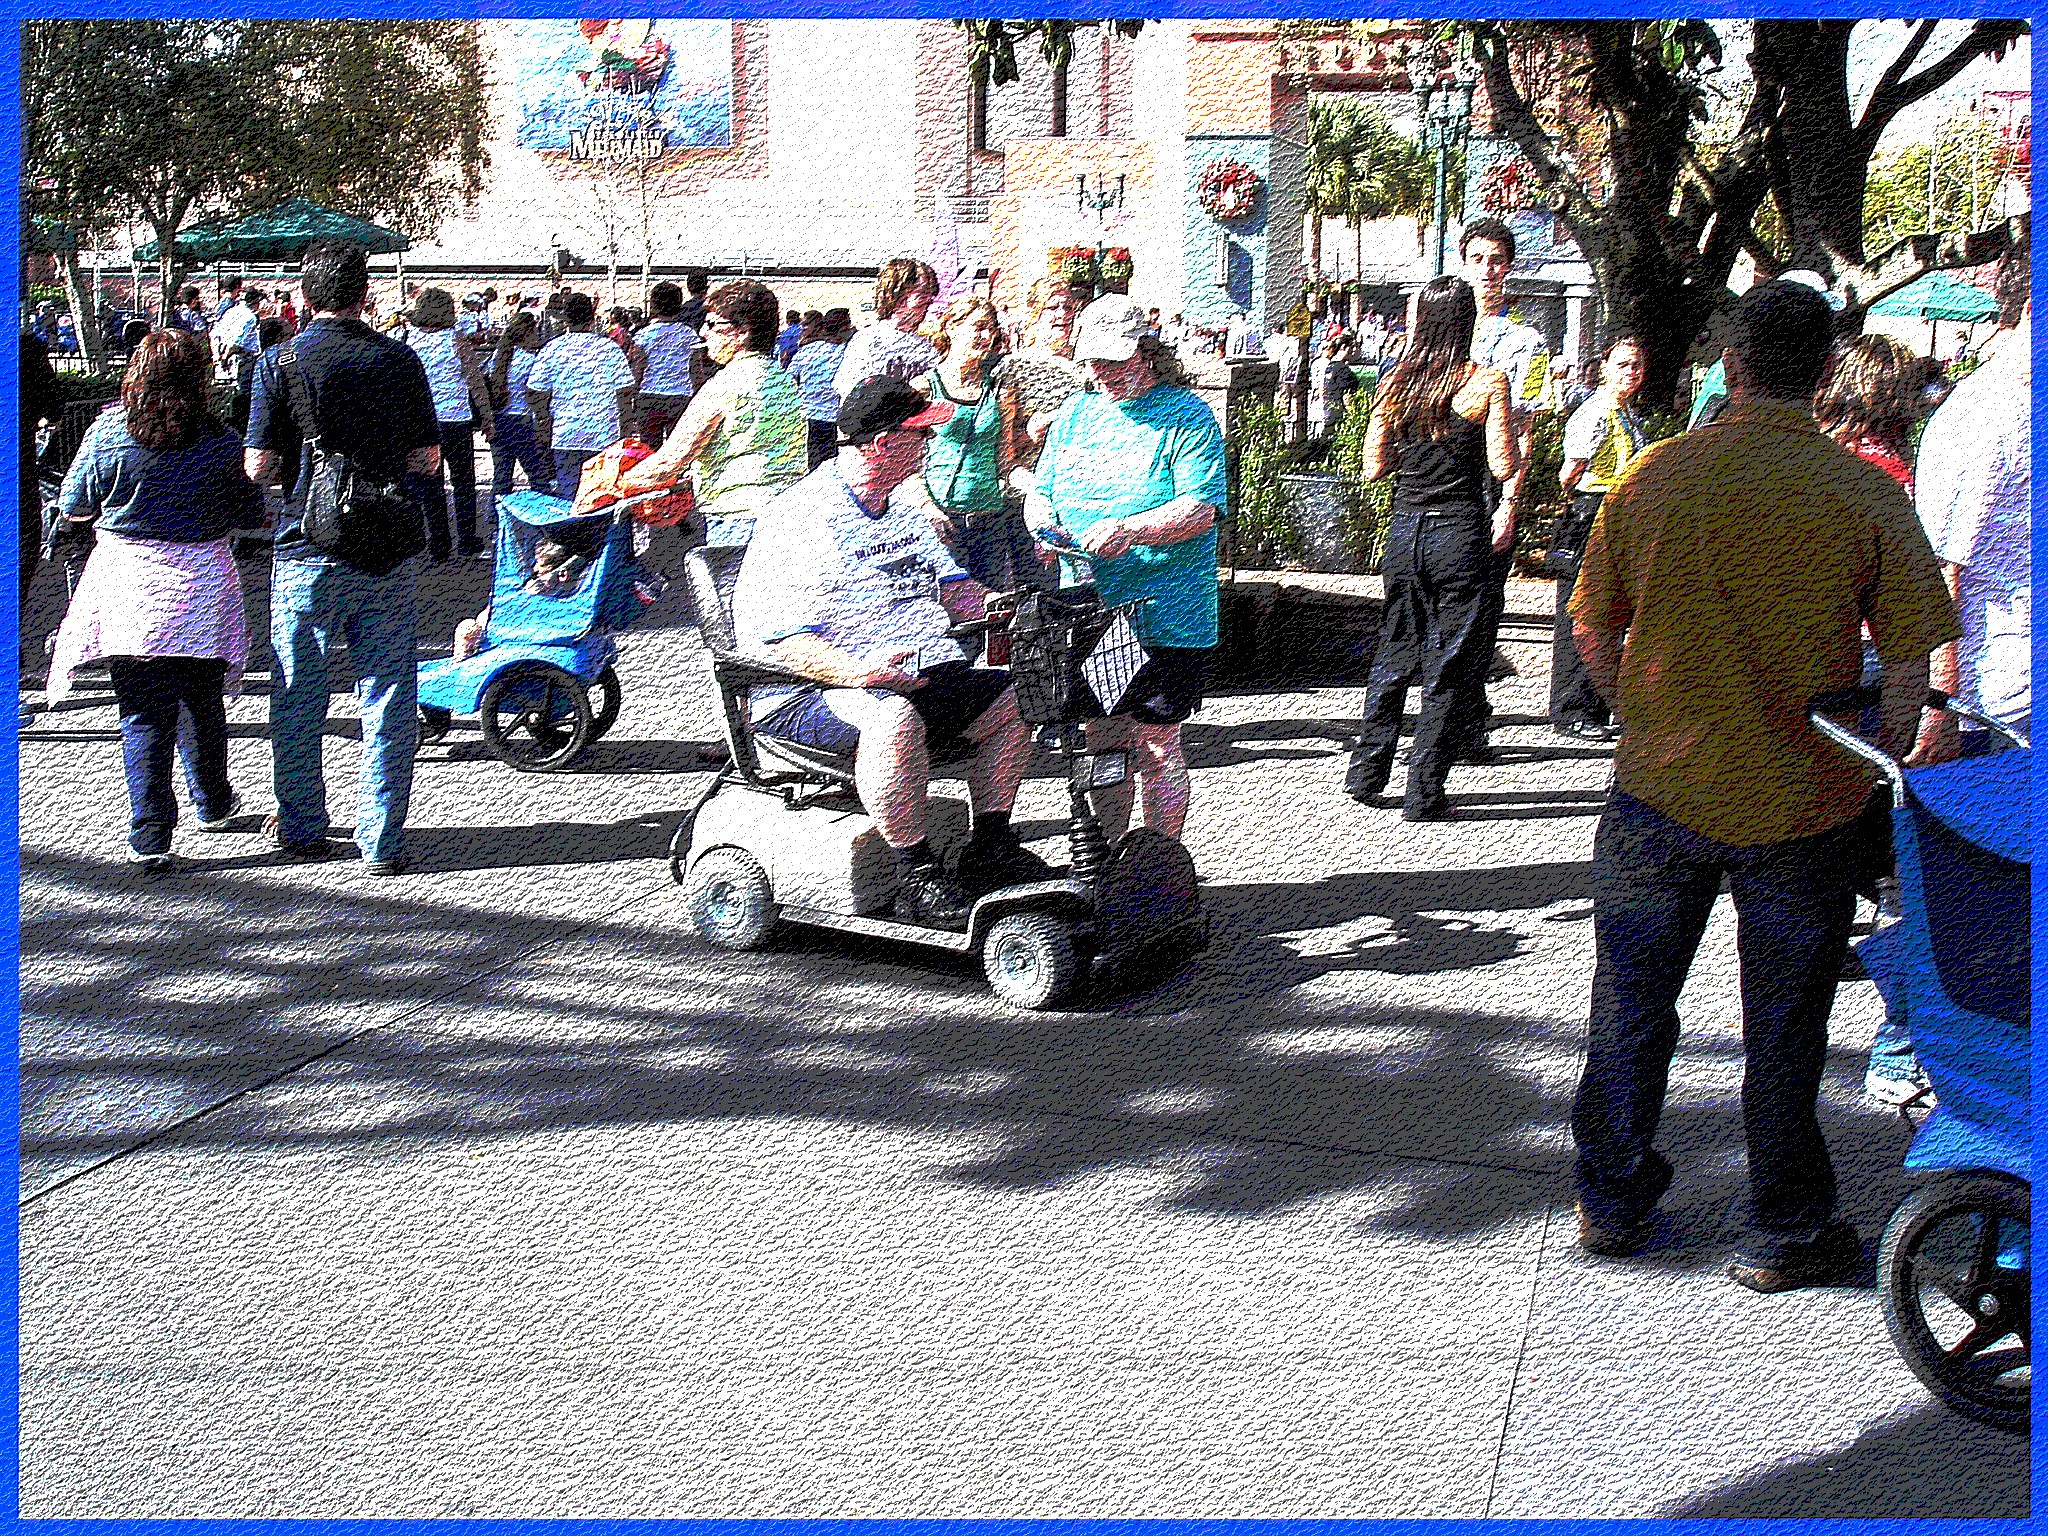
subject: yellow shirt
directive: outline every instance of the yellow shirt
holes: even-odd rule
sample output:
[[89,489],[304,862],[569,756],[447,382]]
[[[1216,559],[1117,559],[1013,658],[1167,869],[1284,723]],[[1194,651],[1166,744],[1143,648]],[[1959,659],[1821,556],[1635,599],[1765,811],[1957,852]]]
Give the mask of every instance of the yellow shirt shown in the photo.
[[1654,446],[1633,462],[1603,503],[1592,529],[1569,611],[1572,618],[1603,634],[1625,632],[1618,706],[1626,728],[1615,758],[1617,786],[1704,836],[1749,847],[1818,834],[1854,818],[1869,799],[1868,770],[1813,731],[1805,712],[1812,696],[1859,682],[1864,620],[1888,666],[1917,660],[1961,631],[1927,539],[1896,481],[1822,435],[1804,409],[1787,403],[1733,405],[1712,424]]

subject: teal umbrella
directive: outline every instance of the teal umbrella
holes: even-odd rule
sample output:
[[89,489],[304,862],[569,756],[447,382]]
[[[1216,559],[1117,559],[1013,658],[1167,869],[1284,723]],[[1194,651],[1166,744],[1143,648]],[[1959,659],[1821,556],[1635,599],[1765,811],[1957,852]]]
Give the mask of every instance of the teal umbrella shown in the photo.
[[1960,280],[1951,272],[1939,270],[1927,273],[1872,306],[1871,315],[1932,321],[1974,322],[1993,318],[1997,312],[1997,304],[1992,295],[1980,288]]
[[[177,232],[173,238],[172,251],[174,259],[181,263],[201,263],[219,260],[221,248],[220,239],[227,220],[223,217],[203,220]],[[157,262],[162,254],[161,241],[153,240],[134,249],[133,258],[141,262]]]
[[360,246],[373,255],[402,252],[413,243],[403,234],[317,204],[304,197],[294,197],[272,208],[240,219],[220,232],[219,250],[208,259],[239,262],[295,262],[313,241],[333,239]]

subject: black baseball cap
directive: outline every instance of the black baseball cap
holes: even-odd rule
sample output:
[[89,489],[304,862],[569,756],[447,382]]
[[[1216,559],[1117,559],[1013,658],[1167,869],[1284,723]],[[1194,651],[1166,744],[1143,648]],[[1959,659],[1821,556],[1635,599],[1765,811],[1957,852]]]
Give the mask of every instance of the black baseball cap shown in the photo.
[[929,428],[950,420],[955,408],[949,403],[932,401],[901,378],[879,376],[862,381],[849,392],[839,410],[837,423],[842,442],[861,446],[886,432],[907,427]]

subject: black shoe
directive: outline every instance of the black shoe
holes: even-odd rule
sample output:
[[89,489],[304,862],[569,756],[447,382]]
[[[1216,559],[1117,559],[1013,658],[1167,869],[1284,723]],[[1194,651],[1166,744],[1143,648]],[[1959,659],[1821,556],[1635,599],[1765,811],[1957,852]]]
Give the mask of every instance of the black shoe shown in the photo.
[[1605,1225],[1596,1220],[1581,1203],[1577,1208],[1579,1228],[1578,1245],[1585,1252],[1604,1257],[1629,1257],[1639,1253],[1646,1244],[1650,1234],[1650,1222],[1645,1220],[1619,1227]]
[[1738,1254],[1726,1271],[1735,1282],[1758,1293],[1773,1294],[1801,1288],[1844,1284],[1855,1279],[1862,1268],[1862,1248],[1855,1227],[1846,1221],[1831,1221],[1811,1240],[1768,1262],[1750,1260]]
[[325,836],[289,843],[282,838],[279,817],[274,813],[265,819],[262,831],[264,837],[280,854],[289,859],[307,862],[325,860],[333,854],[334,846]]
[[962,851],[954,872],[955,880],[970,893],[978,896],[1004,887],[1058,878],[1058,870],[1011,838],[988,844],[969,843]]
[[1566,720],[1553,726],[1554,734],[1572,739],[1605,743],[1615,739],[1616,733],[1613,728],[1590,720],[1574,718]]
[[481,543],[470,543],[459,546],[456,553],[458,559],[471,560],[483,558],[487,553],[486,547]]
[[895,895],[893,913],[897,921],[958,931],[966,930],[973,897],[960,883],[933,866],[912,871],[905,876]]
[[1456,754],[1455,761],[1476,766],[1490,766],[1498,764],[1501,760],[1499,752],[1482,738],[1474,741],[1463,748]]
[[392,877],[404,875],[410,871],[410,860],[402,856],[389,858],[363,861],[360,872],[367,877]]
[[1373,804],[1385,790],[1391,775],[1391,766],[1376,767],[1354,761],[1346,777],[1345,792],[1349,797],[1361,803]]
[[1434,794],[1411,800],[1404,804],[1401,815],[1404,821],[1415,822],[1442,821],[1450,818],[1451,809],[1448,798],[1439,790]]

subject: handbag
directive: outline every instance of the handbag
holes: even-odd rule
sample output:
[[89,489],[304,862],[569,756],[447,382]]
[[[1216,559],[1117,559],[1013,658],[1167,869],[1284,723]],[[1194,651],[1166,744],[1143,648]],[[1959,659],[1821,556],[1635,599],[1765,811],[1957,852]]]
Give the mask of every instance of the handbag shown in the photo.
[[301,521],[305,537],[317,549],[371,576],[385,576],[428,546],[422,506],[403,483],[378,475],[347,454],[328,448],[317,430],[310,382],[294,346],[288,343],[278,351],[278,362],[288,369],[297,387],[290,392],[293,414],[313,453]]

